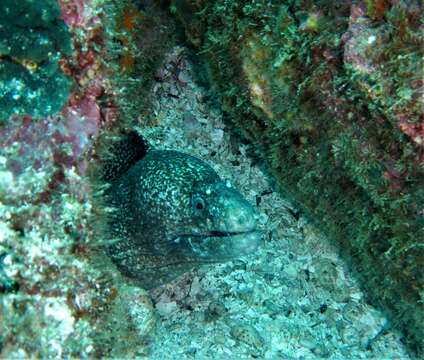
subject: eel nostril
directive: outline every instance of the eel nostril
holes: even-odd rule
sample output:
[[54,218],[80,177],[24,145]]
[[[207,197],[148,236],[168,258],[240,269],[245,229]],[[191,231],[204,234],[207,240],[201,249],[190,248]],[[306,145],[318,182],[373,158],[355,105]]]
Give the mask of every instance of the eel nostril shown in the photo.
[[247,221],[246,215],[242,214],[240,216],[239,214],[238,220],[238,224],[241,225],[245,224]]

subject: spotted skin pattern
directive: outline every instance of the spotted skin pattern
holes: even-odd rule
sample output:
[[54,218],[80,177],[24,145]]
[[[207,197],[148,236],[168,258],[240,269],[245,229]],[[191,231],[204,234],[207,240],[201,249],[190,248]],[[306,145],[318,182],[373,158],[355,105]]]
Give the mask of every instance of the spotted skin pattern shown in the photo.
[[203,264],[225,261],[253,252],[260,245],[261,233],[256,229],[257,221],[257,212],[229,182],[223,181],[213,169],[202,160],[178,151],[151,150],[133,164],[122,174],[111,181],[111,186],[106,196],[109,203],[114,209],[108,223],[114,239],[108,247],[108,253],[114,262],[125,275],[139,281],[144,288],[150,289],[171,281],[181,274]]

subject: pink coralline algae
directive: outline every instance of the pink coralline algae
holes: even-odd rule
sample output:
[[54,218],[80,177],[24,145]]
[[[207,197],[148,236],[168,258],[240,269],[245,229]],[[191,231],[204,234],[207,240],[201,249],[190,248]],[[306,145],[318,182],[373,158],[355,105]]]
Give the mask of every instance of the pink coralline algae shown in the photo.
[[352,5],[348,31],[344,34],[342,39],[345,43],[344,48],[344,60],[346,64],[350,64],[355,70],[361,73],[371,74],[372,72],[376,70],[377,65],[372,57],[374,47],[381,43],[381,36],[376,29],[370,27],[372,20],[365,16],[365,10],[363,6],[357,5]]
[[92,1],[82,0],[58,0],[59,5],[61,10],[61,18],[69,27],[74,28],[84,28],[86,29],[91,27],[99,22],[99,18],[93,14],[94,7],[90,5]]
[[28,116],[10,119],[5,127],[0,130],[0,158],[4,160],[1,164],[2,178],[7,183],[3,189],[5,193],[0,195],[10,200],[32,202],[38,200],[43,193],[56,186],[58,181],[64,177],[62,172],[75,166],[81,174],[85,169],[85,161],[82,155],[90,148],[93,139],[98,133],[100,121],[100,110],[94,98],[84,97],[65,107],[62,113],[43,119],[34,121]]
[[63,115],[66,120],[63,125],[63,131],[60,135],[62,141],[68,142],[72,145],[72,150],[71,154],[72,158],[72,162],[76,163],[84,152],[87,150],[91,143],[91,139],[95,138],[98,133],[101,115],[99,106],[96,101],[96,97],[100,95],[102,91],[101,87],[96,87],[97,93],[92,93],[89,91],[82,97],[71,98],[67,107],[63,111]]
[[[381,8],[371,2],[361,2],[351,6],[348,31],[342,37],[344,48],[343,60],[347,68],[353,72],[351,80],[354,85],[370,102],[375,107],[379,107],[390,122],[409,138],[412,143],[420,148],[424,147],[424,120],[422,115],[423,101],[422,59],[419,55],[418,47],[422,42],[419,16],[421,12],[416,4],[408,6],[403,2],[391,1]],[[382,22],[375,19],[380,10],[385,12],[386,21]],[[423,155],[419,161],[423,162]]]
[[54,160],[53,162],[54,152],[52,140],[52,135],[54,131],[54,123],[47,119],[40,120],[35,122],[29,117],[14,117],[8,121],[7,125],[0,130],[0,166],[0,198],[5,202],[17,200],[31,201],[35,200],[37,194],[44,190],[47,186],[55,171]]
[[[422,147],[424,147],[424,119],[421,124],[409,124],[406,122],[401,122],[399,125],[400,129],[411,138],[414,142]],[[423,154],[422,160],[424,163],[424,156]]]

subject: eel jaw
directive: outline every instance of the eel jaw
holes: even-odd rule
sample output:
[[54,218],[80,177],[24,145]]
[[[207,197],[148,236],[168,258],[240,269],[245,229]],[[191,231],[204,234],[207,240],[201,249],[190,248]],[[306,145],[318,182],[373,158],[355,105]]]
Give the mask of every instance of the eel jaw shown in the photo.
[[182,234],[178,235],[173,238],[174,246],[174,250],[181,256],[207,261],[223,261],[228,260],[252,253],[258,248],[261,242],[262,232],[252,228],[252,230],[241,232],[234,232],[214,231],[198,234]]

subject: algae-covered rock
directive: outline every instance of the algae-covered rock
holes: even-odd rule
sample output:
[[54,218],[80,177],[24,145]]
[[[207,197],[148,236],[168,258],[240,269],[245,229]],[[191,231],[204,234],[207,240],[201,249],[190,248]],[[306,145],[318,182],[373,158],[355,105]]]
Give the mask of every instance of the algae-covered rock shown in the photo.
[[424,188],[423,153],[424,125],[422,117],[422,70],[423,40],[420,19],[423,10],[421,2],[391,1],[330,2],[322,1],[207,1],[180,0],[172,2],[171,9],[184,27],[188,39],[202,54],[215,96],[219,98],[232,123],[252,142],[267,161],[279,183],[335,240],[359,276],[371,299],[392,314],[392,326],[403,328],[406,340],[414,350],[424,351],[424,321],[423,295],[424,281]]
[[[193,26],[185,32],[208,60],[210,76],[217,80],[216,85],[227,113],[208,105],[212,98],[193,79],[201,76],[187,54],[191,51],[175,44],[175,27],[162,6],[168,1],[140,0],[59,0],[63,20],[68,24],[74,47],[73,55],[61,65],[74,81],[75,88],[62,112],[37,120],[28,116],[14,116],[0,127],[0,352],[0,358],[133,358],[165,359],[252,358],[380,358],[383,352],[390,358],[408,358],[396,333],[386,323],[385,315],[370,306],[338,257],[296,206],[276,193],[259,168],[258,159],[249,157],[255,147],[239,139],[222,120],[230,115],[239,124],[251,127],[251,139],[263,139],[278,156],[274,163],[277,172],[293,185],[303,163],[309,172],[315,165],[322,169],[331,169],[331,162],[318,162],[316,156],[308,163],[299,162],[296,156],[309,149],[309,140],[301,131],[312,110],[293,105],[291,117],[293,127],[299,114],[299,137],[280,120],[286,111],[278,107],[266,85],[271,78],[280,89],[291,85],[291,78],[301,79],[302,69],[295,78],[291,72],[297,67],[288,63],[308,51],[307,43],[302,49],[303,36],[313,39],[331,14],[340,14],[342,30],[328,26],[328,32],[344,33],[350,26],[350,8],[342,4],[337,10],[323,10],[317,5],[311,12],[295,14],[298,6],[246,1],[242,7],[238,1],[179,1],[174,8],[180,20]],[[91,200],[92,185],[86,175],[87,161],[98,162],[100,136],[113,138],[116,132],[130,127],[142,130],[153,146],[177,149],[203,158],[234,183],[261,212],[260,222],[267,232],[266,243],[255,254],[233,263],[211,265],[150,294],[121,277],[111,261],[99,251],[104,241],[104,230],[95,222],[107,211]],[[335,191],[342,205],[334,201],[335,210],[323,217],[328,229],[331,215],[337,222],[340,209],[353,199],[354,185],[346,180],[343,194],[337,186]],[[301,199],[309,210],[313,200],[332,202],[336,198],[323,191],[323,181],[318,176],[317,196],[310,191]],[[288,79],[273,77],[267,62],[279,48]],[[331,52],[324,56],[330,60],[321,69],[336,73],[343,68],[340,54]],[[279,34],[272,31],[275,20],[292,26],[272,49],[267,42]],[[24,1],[19,9],[25,8],[27,3],[39,8],[56,4],[52,1]],[[287,89],[287,98],[297,104],[297,86]],[[353,201],[346,217],[357,215],[359,203]],[[380,13],[368,3],[375,21],[384,21]],[[357,79],[356,92],[365,91],[364,79]],[[344,110],[342,102],[332,120],[339,121]],[[328,185],[334,185],[343,175],[333,178],[327,174]],[[243,28],[250,29],[247,38],[238,36]],[[288,142],[285,149],[276,142],[279,138]],[[259,149],[268,150],[262,142],[256,141]],[[185,14],[179,14],[180,5],[185,3]],[[29,72],[35,64],[25,62]],[[216,29],[205,37],[205,29]],[[302,36],[298,37],[296,28],[302,29]],[[268,35],[262,39],[262,26]],[[47,60],[40,60],[37,69]]]
[[122,1],[118,0],[107,0],[108,6],[114,13],[114,17],[108,17],[104,22],[111,31],[105,32],[104,38],[108,51],[106,55],[106,60],[110,71],[113,72],[112,76],[113,86],[120,88],[120,92],[116,95],[115,101],[120,111],[120,117],[129,123],[142,114],[147,118],[151,99],[149,92],[155,77],[156,70],[163,60],[164,55],[176,41],[175,25],[164,5],[165,0],[156,1],[144,0],[137,1],[129,0]]
[[63,55],[69,55],[71,51],[70,37],[63,21],[59,19],[60,13],[56,0],[47,0],[42,2],[30,0],[19,1],[19,6],[13,0],[3,0],[0,7],[0,119],[4,120],[13,114],[27,114],[36,117],[46,116],[59,110],[66,100],[69,93],[71,82],[63,73],[59,66],[58,62]]
[[[143,94],[134,91],[129,98],[125,86],[132,82],[131,72],[120,66],[117,57],[128,50],[119,42],[123,36],[115,26],[125,9],[135,5],[130,1],[89,0],[37,1],[0,1],[0,259],[0,358],[89,358],[105,356],[126,357],[143,354],[143,340],[154,324],[150,303],[142,289],[129,286],[120,278],[115,278],[119,273],[107,259],[99,255],[97,245],[103,241],[94,224],[100,210],[89,200],[93,190],[85,173],[93,144],[99,134],[105,134],[116,121],[118,111],[123,110],[117,104],[126,99],[133,109],[143,102]],[[75,84],[69,97],[69,80],[63,75],[62,68]],[[134,104],[135,94],[140,94],[141,99]],[[150,62],[150,74],[153,79],[154,68]],[[66,59],[58,65],[58,60],[65,54]],[[69,29],[59,20],[59,16],[67,23]],[[68,56],[72,39],[73,53]],[[156,41],[150,46],[162,48]],[[17,87],[17,91],[12,93],[12,85]],[[121,81],[111,81],[114,76]],[[162,28],[161,35],[168,32]],[[146,74],[139,71],[140,78]]]

